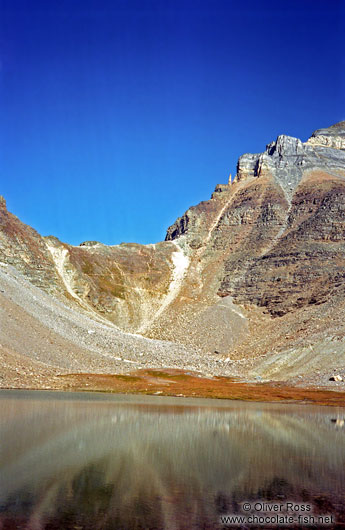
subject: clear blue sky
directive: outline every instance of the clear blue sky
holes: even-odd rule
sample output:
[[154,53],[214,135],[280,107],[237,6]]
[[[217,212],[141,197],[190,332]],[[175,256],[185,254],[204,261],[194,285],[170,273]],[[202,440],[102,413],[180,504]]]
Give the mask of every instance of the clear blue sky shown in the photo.
[[262,152],[266,144],[282,133],[306,139],[313,130],[345,119],[345,36],[345,2],[341,0],[255,1],[237,0],[0,0],[1,11],[0,132],[0,193],[5,196],[10,210],[44,235],[53,234],[72,245],[91,239],[113,244],[125,241],[148,243],[164,239],[166,228],[190,206],[208,198],[218,182],[226,182],[230,171],[234,174],[237,158],[245,152]]

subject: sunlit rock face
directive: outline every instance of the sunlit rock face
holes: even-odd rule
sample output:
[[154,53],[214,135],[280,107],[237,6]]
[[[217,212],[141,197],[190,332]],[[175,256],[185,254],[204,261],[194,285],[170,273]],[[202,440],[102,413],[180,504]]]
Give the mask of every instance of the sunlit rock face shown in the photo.
[[[218,185],[210,199],[190,208],[167,230],[166,241],[153,245],[126,244],[107,246],[95,241],[85,242],[77,247],[62,243],[53,237],[44,238],[7,211],[3,200],[0,205],[0,260],[22,272],[31,282],[89,316],[110,322],[126,332],[139,333],[151,338],[173,341],[208,355],[215,351],[235,359],[281,354],[292,356],[302,344],[320,349],[300,370],[314,370],[331,355],[336,365],[345,336],[342,314],[345,298],[345,275],[343,266],[345,257],[345,121],[331,127],[317,130],[306,142],[282,134],[260,154],[245,154],[239,158],[236,176],[232,182]],[[279,360],[280,378],[292,373],[285,365],[285,358]],[[251,368],[263,362],[256,360]]]
[[7,210],[5,198],[0,197],[0,262],[13,266],[19,271],[24,273],[30,280],[33,284],[49,291],[54,292],[61,287],[60,280],[49,252],[46,247],[44,240],[34,229],[23,223],[15,216]]
[[329,147],[337,149],[345,149],[345,131],[344,122],[340,122],[330,127],[315,131],[309,139],[307,144],[314,146]]
[[[219,285],[218,294],[222,296],[231,295],[240,304],[248,303],[267,308],[271,315],[280,316],[304,305],[321,303],[337,289],[343,289],[344,275],[341,263],[344,258],[343,242],[345,234],[344,202],[345,184],[345,149],[343,144],[345,121],[332,127],[318,131],[305,144],[297,139],[282,135],[269,145],[263,154],[246,154],[239,158],[236,182],[224,193],[222,201],[212,202],[222,213],[208,240],[204,258],[210,250],[222,252],[222,270],[219,274]],[[190,246],[195,247],[195,240],[207,233],[207,215],[212,216],[210,201],[188,210],[168,231],[167,239],[172,239],[186,233]],[[321,138],[327,138],[327,144],[314,142]],[[208,261],[214,259],[210,255]]]
[[[282,136],[267,146],[265,153],[256,156],[252,171],[248,173],[247,155],[244,155],[244,171],[241,158],[239,162],[239,180],[252,177],[256,181],[254,198],[249,186],[242,195],[241,207],[248,202],[248,195],[254,203],[252,216],[245,221],[253,225],[252,244],[257,240],[256,249],[242,264],[245,273],[234,273],[234,255],[225,262],[225,273],[220,289],[221,294],[232,294],[239,303],[249,302],[266,308],[275,317],[306,305],[323,303],[337,290],[343,290],[345,277],[341,264],[344,257],[345,211],[345,148],[343,142],[345,127],[344,122],[335,127],[318,131],[304,144],[298,139]],[[314,143],[317,138],[328,138],[327,146],[323,143]],[[231,215],[234,209],[230,208]]]
[[46,241],[52,253],[57,268],[68,292],[74,301],[90,311],[94,311],[127,331],[135,331],[147,325],[154,317],[169,290],[173,274],[173,253],[179,251],[178,247],[173,244],[140,245],[133,243],[110,246],[104,245],[94,242],[88,242],[76,247],[63,244],[48,237]]

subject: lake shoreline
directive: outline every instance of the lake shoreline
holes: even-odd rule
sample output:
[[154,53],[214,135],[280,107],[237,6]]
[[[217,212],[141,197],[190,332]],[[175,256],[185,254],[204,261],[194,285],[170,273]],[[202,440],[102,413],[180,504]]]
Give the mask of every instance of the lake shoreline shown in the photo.
[[345,391],[337,390],[312,386],[299,386],[282,382],[248,382],[238,378],[220,377],[207,377],[196,372],[162,368],[164,369],[139,370],[128,374],[102,374],[82,373],[50,375],[30,384],[29,381],[7,384],[3,381],[1,388],[9,390],[40,390],[76,392],[98,392],[110,394],[124,394],[200,398],[211,398],[217,400],[235,400],[251,402],[255,402],[312,404],[339,407],[345,407]]

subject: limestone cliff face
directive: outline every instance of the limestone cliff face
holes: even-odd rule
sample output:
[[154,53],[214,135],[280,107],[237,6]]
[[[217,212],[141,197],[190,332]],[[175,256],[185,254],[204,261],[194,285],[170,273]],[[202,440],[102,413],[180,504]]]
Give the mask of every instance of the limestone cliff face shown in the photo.
[[[345,214],[345,121],[329,128],[316,131],[308,141],[304,143],[297,139],[282,135],[266,147],[265,152],[260,154],[245,154],[239,158],[235,182],[222,195],[222,201],[209,201],[221,213],[211,234],[206,241],[205,256],[212,251],[222,253],[222,270],[219,274],[219,287],[217,292],[221,296],[231,295],[237,303],[265,307],[272,316],[279,316],[307,304],[320,304],[336,290],[343,289],[344,275],[342,264],[344,258]],[[192,208],[168,230],[167,239],[172,239],[183,234],[188,238],[190,246],[194,249],[196,238],[200,249],[207,213],[212,216],[212,206],[208,203],[202,203],[198,207]]]
[[[191,256],[190,265],[181,295],[179,309],[175,300],[174,332],[167,318],[158,331],[154,329],[154,336],[162,335],[167,338],[175,334],[182,340],[200,345],[202,336],[203,344],[236,357],[276,355],[289,351],[290,360],[278,356],[274,370],[289,372],[296,352],[301,352],[308,344],[304,369],[322,365],[329,354],[335,363],[342,347],[345,333],[341,315],[344,308],[345,276],[345,150],[343,146],[345,121],[329,128],[316,131],[307,142],[281,135],[260,154],[247,154],[240,157],[234,182],[220,193],[214,194],[211,200],[189,209],[167,232],[167,239],[183,240]],[[311,357],[309,348],[319,348],[319,353]],[[236,320],[236,311],[242,315]]]
[[[345,147],[341,141],[345,126],[338,123],[336,127],[319,131],[313,135],[312,139],[303,144],[299,140],[283,136],[278,137],[277,141],[267,146],[265,153],[257,156],[251,174],[248,174],[248,164],[245,164],[245,178],[255,180],[259,188],[255,196],[267,195],[261,206],[254,209],[260,214],[255,221],[253,230],[256,249],[242,264],[242,272],[233,273],[237,266],[232,255],[224,263],[224,275],[220,288],[221,295],[232,294],[239,303],[249,302],[266,308],[273,316],[280,316],[301,306],[322,303],[337,289],[343,289],[345,277],[341,263],[344,258],[345,214]],[[243,158],[238,163],[238,181],[243,178]],[[320,137],[329,139],[327,145],[310,141]]]
[[[290,359],[307,344],[311,347],[320,346],[320,356],[311,358],[305,364],[312,367],[332,351],[334,357],[345,344],[345,329],[342,317],[345,303],[345,121],[317,131],[306,142],[284,135],[268,145],[262,154],[244,154],[239,158],[236,177],[232,183],[217,185],[211,199],[189,208],[168,230],[165,241],[154,245],[125,244],[108,246],[92,241],[76,247],[65,244],[52,237],[43,238],[7,211],[4,201],[0,201],[0,261],[12,265],[25,274],[34,284],[95,317],[109,320],[125,331],[136,332],[151,338],[169,340],[200,349],[207,355],[216,351],[230,358],[239,358],[283,355],[289,351]],[[285,366],[280,357],[275,366]]]

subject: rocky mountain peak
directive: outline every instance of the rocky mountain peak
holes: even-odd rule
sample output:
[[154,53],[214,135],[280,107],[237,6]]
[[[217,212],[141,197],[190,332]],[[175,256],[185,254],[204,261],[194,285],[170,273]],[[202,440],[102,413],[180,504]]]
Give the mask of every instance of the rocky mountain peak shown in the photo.
[[258,154],[244,154],[238,159],[236,181],[270,174],[283,189],[289,202],[305,171],[318,168],[322,171],[343,173],[345,164],[345,121],[336,124],[326,129],[320,129],[314,132],[307,142],[303,143],[300,139],[284,135],[279,135],[276,141],[267,145],[265,152]]
[[275,176],[279,177],[277,171],[280,169],[295,166],[303,165],[302,157],[308,156],[309,146],[304,145],[300,139],[284,135],[279,135],[275,141],[268,144],[265,151],[260,154],[244,154],[239,158],[237,166],[237,181],[250,177],[259,177],[267,170],[271,171]]
[[299,139],[285,135],[279,135],[276,141],[271,143],[266,146],[266,153],[270,156],[277,156],[281,157],[288,156],[292,156],[303,155],[304,151],[303,143]]
[[[132,342],[140,333],[151,339],[159,339],[157,349],[159,360],[173,347],[188,348],[188,363],[194,351],[200,351],[198,369],[209,364],[215,351],[220,352],[224,359],[241,359],[254,355],[253,364],[261,374],[277,372],[285,377],[292,371],[319,370],[321,361],[328,370],[329,358],[343,366],[345,342],[344,308],[345,304],[345,275],[343,266],[345,255],[345,122],[316,131],[307,142],[287,135],[280,135],[261,153],[244,155],[239,159],[236,183],[218,184],[211,198],[189,208],[168,230],[165,242],[148,245],[128,244],[109,246],[90,241],[72,247],[51,236],[44,238],[5,209],[5,200],[0,198],[0,256],[2,280],[7,287],[1,291],[10,301],[9,278],[13,271],[31,284],[24,289],[31,292],[32,284],[42,290],[49,306],[54,296],[63,305],[87,318],[83,348],[91,348],[90,338],[97,337],[95,323],[101,324],[101,335],[108,327],[114,335],[104,346],[107,359],[111,348],[116,354],[116,365],[121,367],[124,344],[128,340],[128,362],[141,367],[146,361],[146,354],[133,349]],[[5,324],[0,331],[0,342],[16,351],[18,331],[7,332]],[[187,350],[178,349],[178,361],[169,358],[169,365],[176,366],[187,357]],[[38,307],[36,295],[29,305],[35,319]],[[33,352],[44,351],[46,341],[42,333],[41,347],[32,347]],[[27,355],[26,339],[19,353]],[[155,341],[149,341],[145,352],[151,351]],[[30,336],[32,326],[27,326],[24,337]],[[217,373],[224,373],[225,364],[219,365]],[[27,296],[17,296],[18,304]],[[50,309],[41,313],[46,319]],[[64,354],[63,363],[71,362]],[[55,318],[53,324],[57,325],[61,319]],[[22,323],[22,316],[14,321]]]
[[275,141],[267,145],[265,152],[258,154],[246,154],[241,156],[238,161],[236,182],[251,177],[260,177],[266,175],[271,175],[282,188],[290,202],[293,191],[300,182],[302,175],[302,169],[305,166],[310,155],[311,148],[302,143],[299,139],[285,135],[279,135]]
[[323,136],[329,136],[327,137],[333,136],[345,138],[345,120],[337,123],[327,128],[325,128],[319,129],[313,132],[312,137]]
[[306,143],[306,145],[317,147],[326,147],[341,150],[345,150],[345,121],[342,121],[328,128],[324,128],[316,130],[309,139]]

